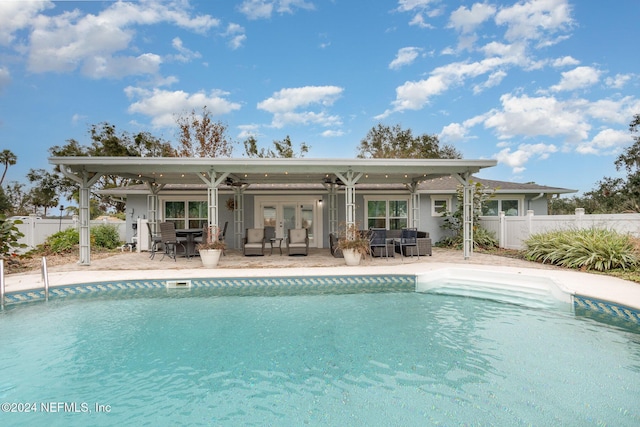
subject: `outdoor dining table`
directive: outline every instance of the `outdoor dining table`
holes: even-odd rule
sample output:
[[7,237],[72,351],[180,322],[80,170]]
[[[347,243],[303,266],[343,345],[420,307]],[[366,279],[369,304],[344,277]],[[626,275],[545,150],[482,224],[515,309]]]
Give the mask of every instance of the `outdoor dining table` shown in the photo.
[[186,237],[185,254],[186,257],[189,258],[195,254],[195,240],[194,242],[195,237],[200,235],[204,232],[202,228],[187,228],[185,229],[176,229],[176,236],[181,237]]

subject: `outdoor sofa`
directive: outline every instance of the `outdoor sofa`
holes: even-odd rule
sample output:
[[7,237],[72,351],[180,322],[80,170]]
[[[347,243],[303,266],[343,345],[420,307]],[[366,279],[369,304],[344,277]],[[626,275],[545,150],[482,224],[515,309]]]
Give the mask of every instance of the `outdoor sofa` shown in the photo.
[[[427,256],[432,256],[432,242],[428,232],[418,231],[417,244],[417,254],[414,249],[414,255]],[[394,253],[400,253],[400,248],[395,246],[395,244],[392,239],[399,239],[401,236],[402,230],[386,230],[386,236],[389,241],[387,245],[387,251],[390,256],[395,256]],[[338,236],[332,232],[329,236],[331,254],[335,257],[343,257],[342,251],[338,247]],[[372,255],[378,257],[384,254],[384,249],[381,247],[375,247]],[[405,255],[411,255],[412,249],[409,249],[408,254],[402,254]]]

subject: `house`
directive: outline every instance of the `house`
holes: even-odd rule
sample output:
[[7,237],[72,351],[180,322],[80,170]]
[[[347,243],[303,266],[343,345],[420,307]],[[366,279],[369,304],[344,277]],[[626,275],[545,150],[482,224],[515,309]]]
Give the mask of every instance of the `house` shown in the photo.
[[[161,221],[173,221],[178,228],[194,228],[209,224],[218,225],[229,224],[226,240],[231,248],[239,247],[246,228],[274,226],[278,237],[283,237],[289,228],[308,228],[311,247],[326,248],[329,244],[329,233],[337,230],[340,224],[357,224],[360,228],[381,227],[392,229],[414,227],[430,233],[435,242],[442,237],[441,223],[444,211],[455,208],[457,186],[464,185],[466,197],[470,197],[472,175],[497,163],[493,160],[431,159],[232,159],[181,158],[53,157],[48,160],[80,185],[81,263],[89,263],[88,225],[83,233],[83,223],[88,221],[88,200],[91,187],[100,176],[108,174],[132,178],[144,184],[109,190],[102,193],[126,200],[127,238],[134,234],[133,224],[143,219],[154,225]],[[528,208],[546,212],[547,195],[568,193],[574,190],[525,184],[502,183],[477,179],[499,188],[495,202],[486,212],[508,209],[511,214],[523,215]],[[467,241],[465,257],[470,255],[471,247]]]

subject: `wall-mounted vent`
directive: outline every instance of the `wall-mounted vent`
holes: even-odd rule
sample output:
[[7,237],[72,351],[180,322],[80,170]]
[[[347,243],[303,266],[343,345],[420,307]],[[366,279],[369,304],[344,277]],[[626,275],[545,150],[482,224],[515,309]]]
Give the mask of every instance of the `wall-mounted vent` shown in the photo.
[[191,280],[169,280],[167,281],[166,282],[166,288],[169,289],[190,289],[191,287]]

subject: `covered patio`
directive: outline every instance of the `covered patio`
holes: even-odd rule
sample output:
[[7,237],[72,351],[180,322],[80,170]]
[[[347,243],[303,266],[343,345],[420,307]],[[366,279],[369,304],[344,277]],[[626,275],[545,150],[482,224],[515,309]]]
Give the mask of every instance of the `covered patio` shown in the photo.
[[[296,185],[307,184],[321,184],[326,192],[329,233],[337,232],[339,222],[344,222],[348,226],[356,224],[356,191],[358,185],[402,184],[411,195],[411,226],[418,228],[420,224],[419,197],[415,187],[422,181],[445,176],[453,176],[464,188],[464,258],[468,259],[472,253],[472,188],[468,177],[484,168],[495,166],[497,162],[493,160],[437,159],[283,159],[205,158],[140,158],[118,157],[51,157],[48,162],[59,167],[64,175],[78,184],[80,189],[79,221],[80,225],[80,265],[90,265],[89,199],[92,187],[103,175],[116,175],[130,179],[135,182],[144,182],[148,189],[147,216],[154,229],[157,225],[159,208],[158,197],[167,184],[205,184],[207,191],[207,223],[213,226],[219,225],[219,186],[224,185],[232,188],[235,208],[233,222],[234,234],[242,233],[245,227],[244,192],[253,185],[286,184]],[[345,218],[338,219],[338,196],[344,197]]]

